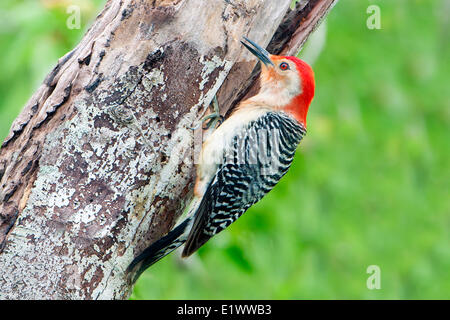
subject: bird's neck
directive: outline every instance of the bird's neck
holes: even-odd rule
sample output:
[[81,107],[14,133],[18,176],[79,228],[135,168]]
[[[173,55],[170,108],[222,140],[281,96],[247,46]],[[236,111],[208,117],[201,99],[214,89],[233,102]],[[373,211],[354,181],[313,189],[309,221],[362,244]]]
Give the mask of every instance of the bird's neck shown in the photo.
[[311,98],[303,93],[293,97],[283,92],[272,90],[261,90],[258,94],[241,103],[240,108],[262,107],[277,112],[282,111],[287,113],[300,123],[306,128],[306,118]]
[[281,109],[289,114],[293,117],[306,128],[307,125],[306,120],[310,102],[305,95],[302,94],[295,97],[286,105],[281,108]]

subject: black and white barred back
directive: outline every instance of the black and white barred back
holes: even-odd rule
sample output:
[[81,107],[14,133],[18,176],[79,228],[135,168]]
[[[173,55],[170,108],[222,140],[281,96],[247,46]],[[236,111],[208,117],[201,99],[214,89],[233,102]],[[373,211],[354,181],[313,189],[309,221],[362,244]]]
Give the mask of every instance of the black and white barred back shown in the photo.
[[232,147],[223,155],[223,162],[220,166],[214,179],[209,186],[194,217],[194,223],[183,251],[183,256],[188,256],[194,252],[210,238],[224,229],[239,218],[245,211],[258,201],[275,186],[288,170],[292,162],[297,147],[306,132],[305,128],[287,114],[280,112],[268,112],[238,132],[233,139]]
[[189,256],[213,236],[227,227],[236,220],[249,208],[258,201],[275,186],[288,170],[292,162],[297,147],[306,132],[305,127],[290,116],[282,112],[267,112],[241,129],[233,138],[231,147],[224,153],[222,161],[213,180],[209,185],[195,213],[174,229],[166,236],[154,243],[132,262],[129,269],[133,269],[136,265],[140,264],[137,276],[152,264],[186,242],[183,252],[183,256]]

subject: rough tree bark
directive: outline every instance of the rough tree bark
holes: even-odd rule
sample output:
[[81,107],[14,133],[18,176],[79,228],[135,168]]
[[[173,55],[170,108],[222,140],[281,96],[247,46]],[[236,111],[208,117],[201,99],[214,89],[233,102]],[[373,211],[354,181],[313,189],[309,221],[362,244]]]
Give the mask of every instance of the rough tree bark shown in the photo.
[[256,61],[238,42],[245,35],[268,48],[273,53],[294,54],[333,5],[336,0],[318,0],[302,1],[293,9],[288,9],[292,0],[211,0],[207,2],[196,0],[110,0],[77,47],[60,59],[14,123],[0,151],[0,299],[123,299],[129,297],[133,285],[125,271],[131,260],[144,248],[169,231],[191,196],[194,176],[194,141],[196,136],[190,128],[217,92],[222,114],[255,89]]

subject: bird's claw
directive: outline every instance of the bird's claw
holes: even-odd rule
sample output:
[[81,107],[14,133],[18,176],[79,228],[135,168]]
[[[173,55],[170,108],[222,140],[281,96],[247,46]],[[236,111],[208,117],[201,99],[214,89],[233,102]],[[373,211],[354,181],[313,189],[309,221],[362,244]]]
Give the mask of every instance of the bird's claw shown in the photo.
[[217,98],[215,95],[214,98],[211,104],[213,107],[214,112],[210,114],[203,117],[195,126],[191,127],[192,131],[198,129],[201,124],[204,123],[206,124],[202,127],[205,130],[212,128],[214,129],[224,121],[224,117],[220,114],[219,109]]
[[224,121],[224,117],[221,115],[217,113],[213,113],[203,118],[201,122],[206,122],[202,129],[206,130],[211,128],[215,128],[219,125]]

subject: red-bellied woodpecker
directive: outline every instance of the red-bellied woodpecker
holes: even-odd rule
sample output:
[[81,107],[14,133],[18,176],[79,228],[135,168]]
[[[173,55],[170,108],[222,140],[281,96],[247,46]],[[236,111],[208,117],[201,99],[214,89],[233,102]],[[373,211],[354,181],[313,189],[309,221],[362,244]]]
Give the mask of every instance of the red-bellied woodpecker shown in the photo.
[[185,219],[164,237],[152,244],[131,263],[129,271],[138,266],[136,276],[140,275],[145,269],[184,243],[182,257],[188,257],[213,236],[224,229],[236,220],[250,207],[257,202],[274,187],[290,167],[297,147],[306,132],[306,118],[309,106],[313,98],[315,87],[313,71],[309,65],[296,57],[271,55],[265,50],[249,39],[245,38],[244,46],[263,63],[260,77],[261,87],[258,94],[240,103],[234,112],[204,141],[197,167],[197,178],[194,191],[195,196]]

